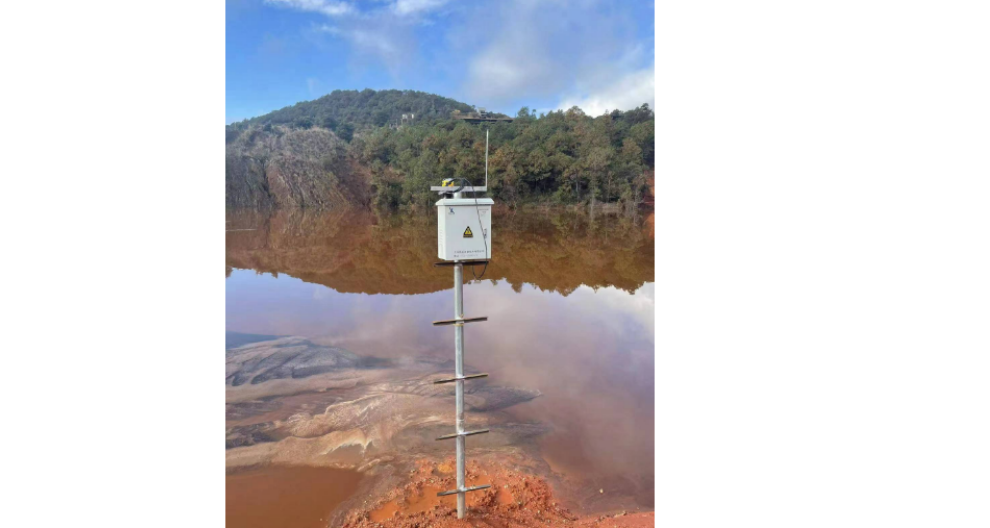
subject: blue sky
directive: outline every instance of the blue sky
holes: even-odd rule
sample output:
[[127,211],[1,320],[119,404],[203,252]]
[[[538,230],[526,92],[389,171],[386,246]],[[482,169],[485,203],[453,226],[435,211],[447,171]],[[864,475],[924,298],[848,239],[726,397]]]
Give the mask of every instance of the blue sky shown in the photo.
[[413,89],[437,94],[513,115],[523,106],[545,111],[577,105],[592,115],[611,109],[627,109],[654,101],[654,18],[652,1],[538,0],[226,0],[226,123],[266,113],[300,101],[313,99],[337,89]]

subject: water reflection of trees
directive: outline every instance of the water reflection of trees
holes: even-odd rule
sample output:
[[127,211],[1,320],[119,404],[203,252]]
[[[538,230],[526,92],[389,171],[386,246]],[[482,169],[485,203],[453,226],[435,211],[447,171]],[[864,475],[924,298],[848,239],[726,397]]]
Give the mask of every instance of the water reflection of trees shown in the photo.
[[[284,274],[344,292],[376,294],[417,294],[444,290],[450,288],[450,271],[433,267],[436,257],[436,217],[429,214],[381,214],[366,210],[318,211],[293,209],[285,210],[233,210],[227,212],[226,263],[228,277],[232,268],[252,269],[262,273]],[[609,214],[556,210],[526,210],[497,214],[494,219],[493,260],[482,280],[506,280],[517,292],[526,284],[567,295],[581,285],[593,287],[613,286],[630,292],[653,280],[654,266],[652,220],[639,214]],[[469,268],[464,274],[471,279]]]

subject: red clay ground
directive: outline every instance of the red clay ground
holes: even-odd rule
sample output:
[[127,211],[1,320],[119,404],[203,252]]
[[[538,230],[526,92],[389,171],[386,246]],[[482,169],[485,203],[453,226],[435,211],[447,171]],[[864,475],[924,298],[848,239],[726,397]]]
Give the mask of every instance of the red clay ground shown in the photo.
[[493,488],[467,493],[468,516],[462,520],[456,519],[456,500],[454,496],[436,497],[437,492],[455,488],[454,469],[452,459],[438,465],[432,462],[423,461],[411,472],[408,485],[392,491],[366,508],[349,513],[343,528],[518,528],[571,526],[585,528],[642,528],[654,526],[654,512],[618,512],[606,515],[576,516],[559,504],[547,482],[542,478],[494,465],[469,463],[467,474],[467,486],[494,483]]

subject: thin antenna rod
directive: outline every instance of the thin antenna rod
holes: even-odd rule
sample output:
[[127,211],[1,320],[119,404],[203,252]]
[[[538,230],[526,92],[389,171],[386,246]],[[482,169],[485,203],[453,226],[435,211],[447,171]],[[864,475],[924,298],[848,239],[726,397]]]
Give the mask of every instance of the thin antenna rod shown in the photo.
[[489,139],[489,131],[486,127],[486,141],[485,164],[485,187],[487,192],[488,180],[488,161]]

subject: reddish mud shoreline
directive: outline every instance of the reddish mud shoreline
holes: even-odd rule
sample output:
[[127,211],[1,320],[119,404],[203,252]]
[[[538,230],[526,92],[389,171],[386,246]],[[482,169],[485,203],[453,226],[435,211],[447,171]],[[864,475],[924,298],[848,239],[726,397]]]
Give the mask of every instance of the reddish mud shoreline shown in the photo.
[[641,528],[654,526],[654,511],[624,511],[594,515],[576,515],[562,505],[545,479],[494,464],[469,464],[467,475],[467,486],[492,484],[492,488],[467,494],[468,517],[462,520],[456,518],[456,505],[454,496],[437,497],[436,492],[455,488],[453,460],[447,460],[439,464],[425,460],[418,463],[409,476],[408,483],[376,499],[366,500],[365,506],[347,513],[343,528],[442,528],[485,527],[498,528],[567,526],[590,527]]

